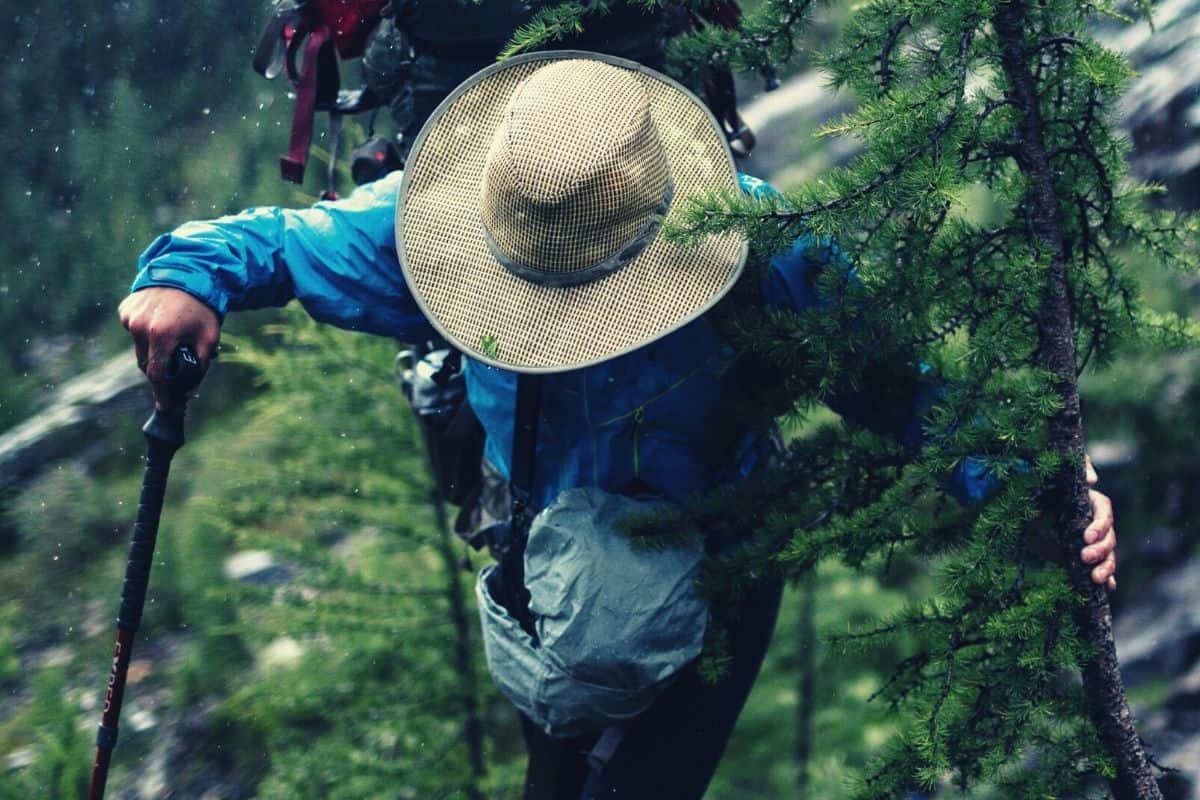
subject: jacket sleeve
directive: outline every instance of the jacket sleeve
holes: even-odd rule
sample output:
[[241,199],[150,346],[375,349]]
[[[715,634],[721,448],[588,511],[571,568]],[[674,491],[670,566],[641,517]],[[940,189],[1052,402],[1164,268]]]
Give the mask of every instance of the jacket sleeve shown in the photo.
[[191,222],[157,238],[140,257],[132,291],[152,286],[167,286],[185,290],[211,307],[223,318],[227,312],[283,305],[295,297],[313,318],[344,328],[415,341],[435,334],[405,283],[396,254],[393,229],[396,197],[401,176],[398,172],[359,188],[344,200],[321,202],[308,209],[255,208],[211,221]]
[[[828,403],[835,412],[854,423],[897,438],[906,445],[918,448],[924,440],[923,419],[942,391],[942,387],[928,365],[880,357],[867,372],[869,379],[853,387],[845,387],[835,392]],[[763,294],[768,306],[800,312],[828,305],[830,300],[818,290],[817,276],[824,269],[844,270],[850,283],[857,278],[837,243],[827,238],[804,235],[770,261],[764,280]],[[993,495],[1001,486],[984,457],[971,456],[959,463],[947,480],[947,491],[964,503],[979,502]],[[776,190],[761,181],[742,178],[743,188],[755,197],[764,197]]]

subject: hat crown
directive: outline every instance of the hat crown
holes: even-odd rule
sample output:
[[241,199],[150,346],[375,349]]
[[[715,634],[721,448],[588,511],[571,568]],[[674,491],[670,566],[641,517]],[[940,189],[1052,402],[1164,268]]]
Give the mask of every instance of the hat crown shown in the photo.
[[564,60],[538,69],[515,90],[490,147],[482,183],[480,203],[483,226],[496,255],[514,272],[533,281],[566,284],[584,282],[616,270],[652,238],[669,199],[671,184],[667,156],[654,122],[644,84],[635,73],[595,60]]

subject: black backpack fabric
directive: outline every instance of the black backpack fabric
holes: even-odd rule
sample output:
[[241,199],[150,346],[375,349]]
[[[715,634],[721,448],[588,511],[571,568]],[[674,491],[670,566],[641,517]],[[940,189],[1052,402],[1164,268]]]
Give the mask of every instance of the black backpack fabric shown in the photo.
[[[516,28],[530,21],[540,4],[515,0],[484,0],[480,3],[462,3],[451,0],[393,0],[393,15],[383,21],[368,46],[363,61],[364,83],[387,104],[401,135],[401,153],[405,156],[417,133],[439,103],[466,78],[493,62]],[[554,43],[555,49],[583,49],[620,56],[660,70],[663,66],[667,38],[687,20],[682,11],[668,8],[650,12],[638,6],[621,4],[607,15],[598,17],[581,35]]]

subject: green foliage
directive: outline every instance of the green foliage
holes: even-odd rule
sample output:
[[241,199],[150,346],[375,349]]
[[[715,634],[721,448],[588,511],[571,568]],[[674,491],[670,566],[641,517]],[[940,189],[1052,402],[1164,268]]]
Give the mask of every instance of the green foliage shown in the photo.
[[[19,52],[6,64],[4,90],[0,93],[0,140],[10,166],[0,197],[7,230],[0,251],[5,268],[0,293],[0,430],[8,427],[35,406],[46,386],[86,367],[122,340],[120,329],[111,320],[132,276],[134,257],[157,234],[188,219],[236,210],[249,202],[284,198],[275,180],[265,184],[286,131],[280,125],[287,108],[246,63],[266,4],[229,1],[183,5],[162,1],[115,6],[110,3],[43,4],[11,10],[0,25],[7,41],[20,43]],[[73,337],[86,337],[87,345],[80,348]],[[197,78],[219,74],[221,81]]]
[[34,760],[31,765],[18,773],[6,775],[0,783],[0,797],[4,800],[21,800],[34,797],[50,800],[74,800],[87,794],[91,739],[77,724],[74,705],[65,696],[66,682],[62,672],[47,669],[41,672],[34,681],[35,694],[31,711],[26,721],[36,733]]
[[[705,25],[690,35],[677,37],[671,43],[669,68],[676,76],[687,76],[702,68],[724,68],[749,72],[786,66],[799,52],[799,35],[818,4],[815,0],[764,0],[747,11],[736,30],[730,31],[714,25]],[[703,8],[704,2],[690,4]]]
[[[235,769],[257,774],[257,796],[309,798],[500,796],[511,787],[504,768],[512,748],[492,739],[514,721],[503,716],[484,741],[483,719],[505,709],[483,683],[472,612],[458,544],[435,524],[428,477],[415,424],[392,378],[395,344],[318,326],[296,311],[285,325],[268,330],[276,343],[267,349],[240,343],[234,359],[253,368],[267,389],[239,413],[241,436],[206,443],[190,466],[204,492],[192,498],[177,530],[187,531],[176,548],[190,568],[178,571],[182,618],[198,635],[197,648],[179,673],[177,702],[182,706],[216,698],[218,706],[206,728],[214,738],[232,736],[257,743],[253,756]],[[278,586],[234,585],[220,573],[221,552],[212,543],[239,550],[266,549],[279,558],[287,580]],[[210,665],[230,653],[244,665],[236,686]],[[472,765],[469,739],[488,751],[492,776]]]
[[[785,595],[772,646],[721,766],[706,797],[716,800],[754,800],[772,798],[818,798],[836,800],[850,796],[847,781],[896,731],[895,711],[876,696],[892,665],[912,653],[912,643],[902,637],[870,649],[829,646],[820,642],[806,650],[801,629],[805,612],[802,593],[789,591]],[[837,632],[864,625],[903,606],[910,595],[928,588],[919,570],[899,564],[888,582],[835,563],[826,563],[805,579],[815,581],[815,627],[818,632]],[[804,761],[795,750],[804,730],[803,714],[809,702],[811,748]],[[814,682],[815,696],[807,702],[802,687],[807,673]]]
[[[857,798],[894,798],[947,785],[1000,797],[1069,796],[1094,790],[1114,769],[1088,717],[1089,702],[1071,679],[1092,656],[1073,620],[1081,602],[1060,564],[1075,557],[1079,546],[1064,541],[1053,500],[1061,480],[1082,466],[1065,462],[1050,426],[1063,407],[1063,385],[1047,359],[1046,299],[1051,262],[1065,259],[1078,372],[1136,348],[1193,346],[1200,340],[1195,322],[1145,308],[1127,258],[1131,251],[1190,274],[1197,269],[1196,220],[1144,208],[1150,188],[1128,179],[1125,142],[1113,129],[1113,112],[1130,70],[1122,58],[1081,33],[1097,13],[1116,14],[1112,6],[1062,1],[1020,5],[1023,22],[1014,41],[1001,36],[1010,2],[918,3],[874,0],[857,7],[837,45],[821,59],[834,84],[855,94],[858,108],[820,133],[858,137],[865,150],[853,163],[774,199],[722,194],[692,203],[670,234],[681,240],[737,229],[763,253],[773,253],[804,232],[838,241],[848,263],[817,278],[826,306],[802,315],[764,313],[752,307],[726,311],[725,329],[744,354],[772,366],[794,410],[839,397],[849,388],[894,385],[903,371],[933,366],[941,387],[925,412],[924,443],[908,450],[849,425],[794,443],[784,471],[733,489],[684,513],[703,530],[756,529],[756,544],[708,565],[705,584],[718,597],[769,571],[797,578],[826,558],[873,570],[901,555],[927,564],[933,578],[928,597],[834,639],[845,646],[902,643],[910,652],[892,665],[877,695],[900,711],[900,732],[857,780]],[[1048,199],[1035,181],[1013,63],[1030,71],[1051,173]],[[946,477],[969,459],[981,459],[1004,486],[987,501],[965,508],[946,494]],[[738,51],[699,36],[679,47],[717,57]],[[967,196],[983,197],[990,213],[968,214]],[[719,37],[756,41],[747,25]]]
[[15,623],[18,617],[19,609],[15,603],[7,603],[0,606],[0,687],[13,683],[21,675],[21,665],[16,649],[16,638]]
[[[762,258],[804,231],[836,237],[855,271],[828,270],[818,280],[831,303],[818,314],[766,314],[748,302],[721,309],[721,325],[744,358],[780,380],[757,386],[741,413],[798,430],[786,467],[633,530],[652,546],[661,528],[731,539],[756,529],[753,543],[705,566],[704,589],[719,598],[765,573],[816,581],[816,626],[828,635],[815,651],[799,649],[801,608],[790,592],[771,654],[711,793],[714,798],[795,797],[800,773],[812,798],[905,797],[912,787],[957,787],[976,797],[1098,796],[1111,766],[1093,732],[1073,673],[1087,653],[1070,618],[1077,601],[1039,543],[1057,535],[1039,507],[1047,480],[1064,465],[1046,445],[1047,418],[1059,408],[1052,379],[1037,361],[1036,313],[1046,258],[1028,239],[1027,182],[1011,152],[1016,120],[998,62],[991,4],[874,1],[857,6],[826,68],[862,102],[825,132],[860,137],[865,157],[775,201],[717,197],[691,207],[684,236],[740,227]],[[455,596],[471,609],[462,549],[437,528],[416,431],[391,380],[391,343],[323,330],[292,314],[286,327],[252,335],[239,354],[263,385],[223,387],[220,394],[259,399],[218,419],[177,457],[139,652],[156,653],[155,668],[172,694],[168,713],[189,720],[171,788],[195,797],[222,780],[260,797],[515,797],[523,759],[512,712],[483,675],[473,618],[455,619]],[[107,321],[131,273],[131,256],[165,227],[258,202],[312,199],[276,186],[273,156],[285,137],[283,96],[244,67],[261,9],[224,2],[205,6],[73,7],[64,25],[45,24],[49,9],[9,16],[13,41],[29,39],[41,57],[15,61],[0,103],[0,134],[18,170],[0,196],[9,220],[0,385],[0,428],[18,416],[44,382],[58,380],[122,333]],[[1081,368],[1194,342],[1194,324],[1146,309],[1135,278],[1163,262],[1188,277],[1195,270],[1194,221],[1141,207],[1151,189],[1125,180],[1124,148],[1108,116],[1128,67],[1077,32],[1110,7],[1052,1],[1037,8],[1027,34],[1043,97],[1068,239]],[[0,797],[80,797],[96,714],[80,715],[74,686],[102,687],[112,630],[88,635],[82,676],[40,672],[32,702],[13,647],[41,647],[89,617],[107,621],[124,559],[112,529],[127,530],[134,492],[66,469],[51,473],[5,507],[20,549],[1,575],[15,598],[0,614],[0,680],[17,688],[0,744],[37,748],[34,766],[0,774]],[[1178,494],[1182,475],[1194,475],[1195,358],[1176,356],[1147,365],[1120,361],[1091,407],[1161,454],[1147,483]],[[671,69],[678,75],[722,65],[753,70],[799,54],[812,2],[763,0],[734,33],[708,28],[672,43]],[[927,411],[925,445],[917,451],[814,410],[855,385],[902,389],[920,361],[933,366],[946,390]],[[617,2],[549,4],[508,52],[553,44]],[[1006,481],[1005,490],[981,506],[964,507],[945,494],[945,476],[969,456],[983,456]],[[227,556],[243,548],[267,548],[283,562],[287,581],[266,587],[235,584],[223,572]],[[112,330],[47,374],[24,340],[67,329],[90,334],[102,320]],[[789,756],[804,674],[817,675],[811,754]],[[113,787],[135,774],[150,742],[129,736],[117,751]],[[465,722],[479,721],[486,771],[473,765]],[[1175,520],[1194,527],[1195,501],[1184,491]],[[714,678],[722,670],[719,624],[707,657]],[[1169,401],[1147,410],[1142,385]],[[1153,305],[1187,311],[1179,296]],[[82,86],[76,75],[118,76]],[[209,383],[199,413],[219,394]],[[224,83],[192,79],[216,71]],[[471,645],[465,670],[458,645]]]
[[[522,762],[515,715],[484,678],[463,548],[436,524],[423,450],[410,412],[392,378],[395,343],[320,327],[296,310],[285,325],[264,332],[265,347],[229,337],[225,362],[212,375],[257,376],[259,388],[234,382],[228,390],[257,398],[210,424],[176,456],[135,658],[149,659],[152,677],[130,686],[125,717],[142,702],[152,704],[163,728],[154,738],[125,732],[115,754],[111,787],[129,786],[152,748],[165,748],[169,786],[183,797],[212,791],[269,797],[507,797],[516,795]],[[77,797],[80,792],[42,789],[87,769],[96,709],[83,714],[73,697],[104,686],[124,547],[64,557],[52,572],[42,568],[41,529],[90,525],[80,509],[129,516],[137,486],[98,484],[64,468],[17,496],[14,524],[26,543],[4,574],[21,578],[21,590],[0,621],[0,645],[25,647],[31,662],[52,647],[80,641],[70,631],[98,622],[71,674],[29,705],[14,694],[13,715],[0,726],[0,756],[32,745],[38,754],[34,765],[0,775],[0,784],[15,797]],[[230,555],[249,549],[269,550],[283,570],[266,585],[234,583],[224,572]],[[0,665],[0,680],[28,681],[18,659]],[[52,613],[30,621],[27,612],[42,608]]]
[[108,548],[125,530],[127,513],[107,486],[95,481],[80,469],[69,464],[62,464],[38,479],[21,494],[7,511],[8,523],[20,532],[24,552],[32,554],[40,568],[59,572]]
[[[503,60],[524,52],[549,47],[583,31],[585,22],[591,18],[609,13],[625,0],[568,0],[564,2],[552,3],[539,10],[527,24],[514,31],[512,38],[498,56],[498,60]],[[635,4],[650,10],[664,6],[663,0],[631,0]]]
[[[698,70],[713,68],[730,68],[747,71],[758,70],[785,64],[796,54],[796,40],[800,27],[816,4],[813,0],[764,0],[755,4],[743,18],[737,30],[730,31],[715,25],[703,24],[696,30],[672,40],[669,61],[670,71],[683,79],[692,78]],[[529,23],[517,30],[499,56],[500,60],[528,51],[552,47],[563,40],[582,32],[590,20],[608,13],[621,5],[637,6],[650,11],[673,5],[700,12],[710,4],[709,0],[687,0],[683,3],[664,0],[567,0],[547,5],[536,13]]]

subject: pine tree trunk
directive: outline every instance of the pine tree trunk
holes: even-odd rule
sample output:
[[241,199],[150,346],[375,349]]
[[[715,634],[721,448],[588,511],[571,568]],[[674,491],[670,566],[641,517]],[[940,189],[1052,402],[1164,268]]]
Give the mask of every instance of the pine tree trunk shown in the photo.
[[429,440],[427,432],[422,430],[423,439],[429,458],[432,474],[431,502],[433,506],[438,534],[437,549],[445,571],[445,591],[454,632],[454,664],[460,684],[459,689],[463,740],[467,748],[471,777],[464,790],[467,800],[485,800],[481,784],[487,773],[483,744],[484,730],[479,710],[477,677],[472,652],[473,615],[469,614],[463,598],[460,564],[455,551],[455,538],[448,521],[445,504],[437,483],[437,477],[440,473],[436,449]]
[[1083,686],[1092,719],[1118,769],[1109,786],[1117,800],[1161,800],[1162,796],[1152,774],[1151,765],[1132,720],[1123,687],[1113,639],[1111,613],[1105,589],[1090,580],[1090,568],[1079,559],[1083,533],[1092,518],[1083,468],[1083,436],[1067,270],[1067,256],[1060,209],[1047,152],[1037,86],[1030,65],[1030,54],[1025,45],[1026,0],[1009,0],[1000,3],[992,20],[1001,46],[1001,62],[1009,85],[1008,98],[1022,115],[1016,147],[1018,164],[1028,180],[1032,229],[1050,256],[1049,275],[1038,322],[1042,363],[1057,376],[1063,407],[1050,422],[1050,441],[1070,467],[1055,499],[1060,512],[1059,525],[1062,562],[1075,588],[1086,600],[1076,618],[1082,634],[1095,653],[1082,671]]
[[460,575],[462,571],[454,550],[453,534],[448,528],[444,504],[438,495],[435,499],[439,530],[438,549],[446,572],[445,587],[455,633],[454,646],[454,662],[459,683],[463,736],[467,749],[472,778],[466,789],[466,796],[471,800],[485,800],[479,783],[486,777],[483,743],[483,726],[479,711],[477,678],[472,653],[472,639],[473,617],[468,612],[463,596]]

